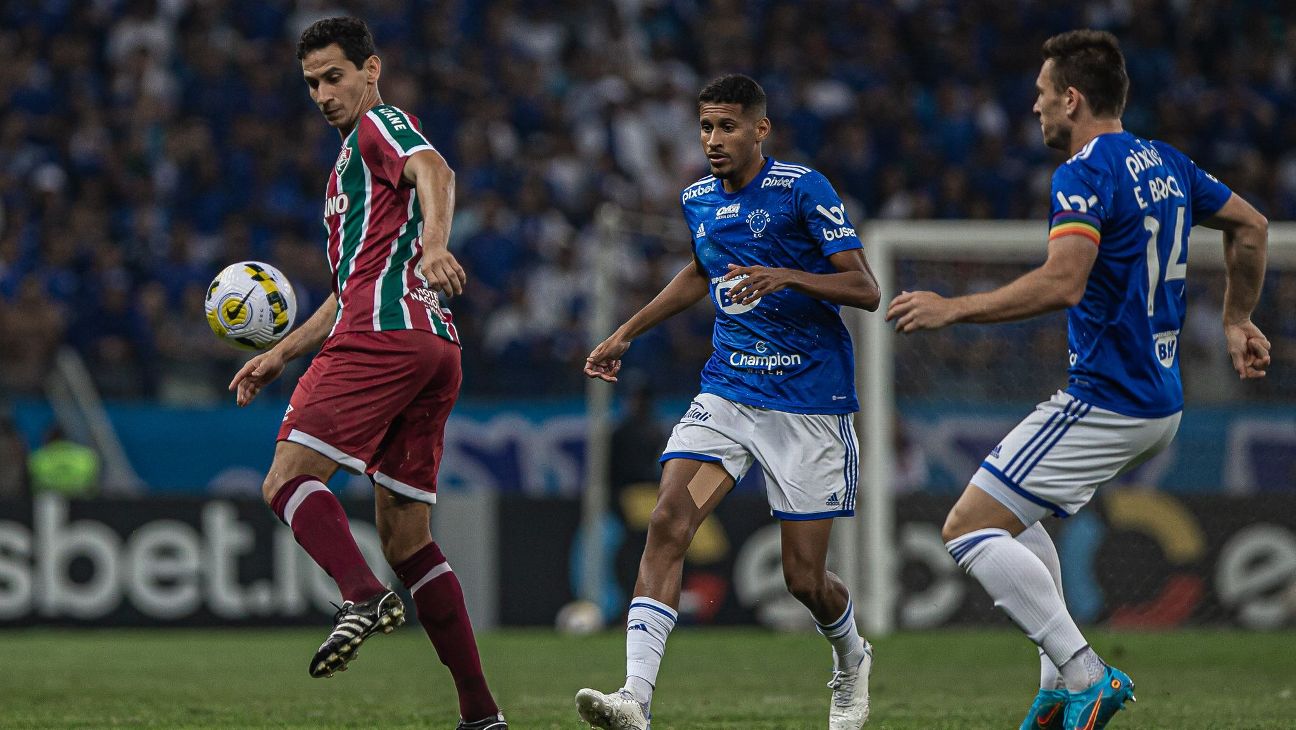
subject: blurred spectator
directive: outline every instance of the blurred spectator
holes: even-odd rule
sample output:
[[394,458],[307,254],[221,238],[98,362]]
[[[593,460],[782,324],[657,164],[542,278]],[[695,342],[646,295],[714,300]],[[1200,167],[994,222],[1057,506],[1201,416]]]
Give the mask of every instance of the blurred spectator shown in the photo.
[[[54,351],[66,342],[88,357],[100,386],[111,396],[206,400],[220,394],[236,356],[211,347],[194,295],[225,263],[263,257],[288,271],[303,298],[302,320],[329,294],[321,220],[322,189],[339,142],[309,101],[292,52],[299,31],[318,17],[350,11],[368,19],[389,70],[382,83],[386,100],[409,108],[457,173],[457,200],[452,245],[470,274],[467,292],[452,303],[466,341],[467,394],[534,394],[539,372],[545,393],[580,393],[581,380],[556,371],[582,337],[592,240],[602,246],[595,213],[604,201],[678,220],[678,190],[707,172],[695,131],[694,96],[700,83],[722,72],[749,72],[767,87],[774,130],[766,151],[825,171],[857,218],[1044,218],[1054,155],[1043,146],[1030,107],[1042,40],[1054,32],[1087,25],[1112,30],[1123,39],[1133,90],[1125,119],[1130,130],[1177,144],[1275,220],[1296,217],[1296,38],[1290,4],[1245,0],[1229,3],[1178,2],[1049,4],[980,0],[960,2],[661,0],[646,2],[417,0],[302,0],[274,3],[125,0],[0,4],[0,46],[10,61],[0,68],[0,353],[0,387],[34,393]],[[922,385],[933,398],[982,373],[1011,374],[1011,382],[981,382],[979,388],[1035,388],[1043,377],[1025,358],[1058,356],[1061,329],[1054,323],[988,330],[984,335],[936,334],[913,346],[950,367]],[[654,383],[677,395],[692,391],[707,344],[707,307],[653,334]],[[1190,385],[1202,398],[1296,396],[1293,378],[1278,368],[1260,387],[1231,390],[1201,311],[1184,347],[1205,356]],[[648,262],[687,257],[687,231],[638,236],[617,284],[627,304],[643,303],[658,273]],[[1296,310],[1267,295],[1262,302],[1278,362],[1296,348]],[[927,283],[949,273],[925,263],[897,281]],[[1296,288],[1296,271],[1271,276],[1276,291]],[[972,279],[994,267],[971,267]]]
[[98,492],[101,463],[99,456],[94,449],[70,440],[57,425],[48,430],[44,443],[30,454],[27,462],[32,494],[48,493],[68,497],[91,497]]
[[64,308],[59,304],[51,300],[37,277],[29,276],[21,280],[17,293],[13,300],[0,307],[0,352],[5,353],[0,359],[0,390],[21,394],[35,394],[42,391],[47,373],[52,367],[53,359],[62,341],[65,325]]
[[7,415],[0,415],[0,500],[26,498],[29,494],[27,467],[28,459],[26,443],[11,418]]

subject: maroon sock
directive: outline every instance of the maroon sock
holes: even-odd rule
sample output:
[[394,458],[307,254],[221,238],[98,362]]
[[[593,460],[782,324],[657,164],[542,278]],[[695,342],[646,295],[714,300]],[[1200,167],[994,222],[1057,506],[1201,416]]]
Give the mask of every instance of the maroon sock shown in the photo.
[[317,564],[335,580],[344,601],[363,601],[387,589],[377,579],[363,557],[350,531],[348,520],[339,502],[316,476],[302,475],[290,479],[274,496],[271,507],[275,514],[290,527],[296,540]]
[[490,692],[480,665],[479,655],[460,583],[436,543],[432,542],[395,567],[396,574],[410,591],[415,603],[418,618],[429,637],[440,659],[450,670],[458,691],[461,718],[469,722],[496,716],[498,708]]

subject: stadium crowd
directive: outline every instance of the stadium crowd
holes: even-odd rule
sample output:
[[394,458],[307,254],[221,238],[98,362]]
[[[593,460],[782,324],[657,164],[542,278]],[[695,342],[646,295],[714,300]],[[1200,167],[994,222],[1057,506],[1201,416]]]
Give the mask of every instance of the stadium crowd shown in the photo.
[[[766,153],[821,169],[853,207],[853,219],[1035,219],[1044,226],[1054,154],[1043,146],[1031,109],[1041,41],[1050,34],[1082,25],[1113,30],[1122,38],[1133,83],[1126,127],[1178,145],[1276,221],[1296,216],[1296,6],[1284,3],[1189,0],[1040,3],[1018,1],[813,0],[801,3],[743,0],[498,1],[140,0],[29,3],[11,0],[0,6],[0,255],[0,393],[36,393],[58,347],[69,343],[83,354],[105,396],[201,403],[219,398],[242,355],[215,340],[202,318],[204,286],[225,263],[256,258],[281,266],[296,285],[303,319],[329,292],[321,222],[322,191],[339,142],[310,103],[294,55],[296,36],[314,18],[350,12],[368,19],[379,45],[384,100],[410,110],[456,171],[458,204],[451,245],[469,272],[469,290],[452,305],[465,340],[466,395],[579,393],[590,251],[602,244],[595,222],[598,206],[609,199],[633,211],[678,218],[678,189],[705,173],[693,102],[699,85],[724,70],[749,72],[766,86],[775,131]],[[1011,327],[953,330],[916,345],[944,374],[906,389],[966,388],[970,375],[1010,373],[1031,399],[1060,372],[1066,346],[1056,319]],[[691,393],[709,345],[710,311],[703,307],[643,339],[627,359],[664,393]],[[1195,309],[1183,348],[1208,363],[1186,377],[1191,395],[1230,397],[1217,316],[1223,277],[1195,271],[1190,291]],[[1296,398],[1296,318],[1296,272],[1271,274],[1259,323],[1274,340],[1276,369],[1255,396]],[[633,235],[621,262],[620,300],[627,309],[646,301],[688,256],[688,238],[679,236]],[[955,293],[1015,274],[1012,268],[946,264],[903,267],[900,282]]]

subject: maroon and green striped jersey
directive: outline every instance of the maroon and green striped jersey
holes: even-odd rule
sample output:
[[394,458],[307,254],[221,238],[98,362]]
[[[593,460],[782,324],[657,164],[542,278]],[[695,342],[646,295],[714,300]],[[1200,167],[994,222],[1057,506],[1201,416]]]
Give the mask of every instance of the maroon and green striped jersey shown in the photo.
[[442,306],[437,292],[429,288],[418,267],[423,251],[420,237],[424,218],[413,187],[401,179],[407,157],[419,151],[435,149],[422,134],[416,118],[391,105],[378,105],[365,113],[344,141],[327,186],[323,221],[328,233],[327,253],[339,308],[331,333],[412,329],[429,330],[458,344],[459,338],[449,309]]

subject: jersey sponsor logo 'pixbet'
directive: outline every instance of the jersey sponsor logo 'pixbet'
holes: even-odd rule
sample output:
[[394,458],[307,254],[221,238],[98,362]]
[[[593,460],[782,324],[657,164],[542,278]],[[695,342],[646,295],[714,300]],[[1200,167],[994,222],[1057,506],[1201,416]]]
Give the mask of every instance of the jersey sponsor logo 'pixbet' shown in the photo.
[[325,218],[343,214],[349,209],[349,196],[345,193],[340,193],[337,195],[326,198],[324,214]]
[[1163,160],[1158,151],[1150,147],[1144,147],[1139,150],[1129,150],[1129,154],[1124,161],[1127,170],[1134,181],[1138,182],[1140,173],[1152,167],[1159,167],[1163,166]]
[[773,187],[786,188],[790,189],[795,179],[790,177],[782,177],[766,176],[762,182],[761,187],[763,189]]
[[685,190],[682,196],[682,202],[687,202],[695,198],[715,191],[717,185],[716,180],[712,182]]

